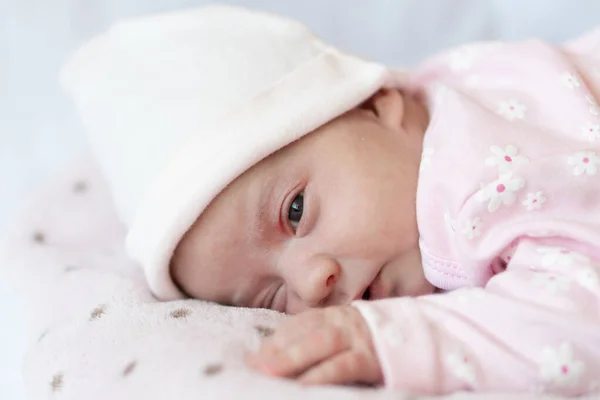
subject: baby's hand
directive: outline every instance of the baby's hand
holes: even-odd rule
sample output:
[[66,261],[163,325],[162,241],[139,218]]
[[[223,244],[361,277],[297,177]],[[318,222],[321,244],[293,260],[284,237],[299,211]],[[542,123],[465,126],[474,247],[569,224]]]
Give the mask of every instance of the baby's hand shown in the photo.
[[309,311],[293,317],[281,325],[273,336],[266,340],[259,351],[248,358],[248,364],[253,368],[268,375],[296,379],[302,383],[311,384],[334,384],[355,383],[378,384],[382,382],[382,372],[373,345],[368,326],[358,310],[350,306],[342,306]]

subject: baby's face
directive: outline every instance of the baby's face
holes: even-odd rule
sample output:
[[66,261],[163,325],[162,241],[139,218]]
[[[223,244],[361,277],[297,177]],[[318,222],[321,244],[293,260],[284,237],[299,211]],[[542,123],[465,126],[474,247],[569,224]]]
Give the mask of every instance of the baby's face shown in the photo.
[[376,299],[397,296],[414,296],[433,292],[433,287],[425,280],[420,261],[415,210],[417,180],[423,135],[428,122],[427,112],[421,104],[395,91],[382,91],[364,106],[351,111],[265,159],[236,179],[215,199],[185,236],[176,250],[171,266],[173,279],[191,297],[237,306],[272,309],[293,314],[310,308],[346,304],[360,298]]

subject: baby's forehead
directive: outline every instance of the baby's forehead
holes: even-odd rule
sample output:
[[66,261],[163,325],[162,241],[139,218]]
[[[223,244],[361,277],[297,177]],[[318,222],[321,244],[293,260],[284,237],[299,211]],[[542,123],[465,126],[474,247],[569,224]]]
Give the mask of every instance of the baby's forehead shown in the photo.
[[247,186],[266,185],[272,178],[286,174],[290,174],[300,166],[319,164],[320,159],[326,156],[329,151],[338,151],[344,147],[343,143],[346,139],[342,133],[361,128],[361,119],[353,109],[346,113],[309,132],[291,143],[272,153],[253,165],[237,177],[228,185],[228,189],[237,190]]

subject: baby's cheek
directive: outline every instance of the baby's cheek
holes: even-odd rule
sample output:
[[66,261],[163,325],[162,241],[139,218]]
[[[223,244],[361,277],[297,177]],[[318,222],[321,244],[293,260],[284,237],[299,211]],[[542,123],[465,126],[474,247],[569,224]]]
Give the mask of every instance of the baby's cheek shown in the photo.
[[410,296],[412,297],[430,294],[435,291],[435,287],[425,278],[422,267],[419,265],[417,266],[410,266],[411,270],[409,277],[405,280],[406,282],[399,296]]

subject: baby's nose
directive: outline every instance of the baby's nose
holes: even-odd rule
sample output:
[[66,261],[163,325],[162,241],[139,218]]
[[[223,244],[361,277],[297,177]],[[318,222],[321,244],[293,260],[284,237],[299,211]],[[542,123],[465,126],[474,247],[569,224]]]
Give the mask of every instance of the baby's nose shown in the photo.
[[335,259],[328,257],[319,257],[312,260],[306,275],[298,277],[302,280],[298,286],[298,294],[309,308],[314,308],[326,306],[329,297],[334,293],[342,271],[340,264]]

